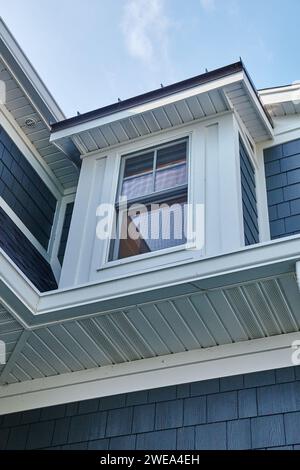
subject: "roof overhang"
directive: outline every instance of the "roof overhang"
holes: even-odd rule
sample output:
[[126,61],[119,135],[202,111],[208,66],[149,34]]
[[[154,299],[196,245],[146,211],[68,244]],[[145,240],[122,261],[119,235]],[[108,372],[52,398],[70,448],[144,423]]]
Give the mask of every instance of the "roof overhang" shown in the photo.
[[253,139],[257,142],[269,139],[273,134],[271,119],[263,108],[257,93],[242,62],[238,62],[233,64],[151,92],[53,124],[52,128],[51,141],[57,143],[65,142],[71,139],[75,142],[82,154],[127,142],[157,132],[182,125],[232,110],[236,112],[248,130]]
[[262,371],[291,367],[291,355],[293,351],[291,345],[299,343],[299,333],[290,333],[283,335],[203,349],[194,350],[130,362],[64,374],[0,386],[0,415],[34,409],[115,395],[189,383],[194,382]]
[[[22,50],[0,17],[0,79],[5,85],[5,100],[2,107],[12,116],[38,152],[53,172],[64,189],[77,184],[80,165],[79,151],[71,140],[65,145],[56,146],[50,142],[50,124],[66,118],[51,94]],[[32,127],[26,127],[26,118],[33,118],[36,124]]]
[[121,278],[40,294],[4,253],[0,251],[0,305],[2,313],[0,321],[0,339],[10,337],[12,349],[6,364],[0,369],[0,414],[20,410],[138,390],[287,366],[291,360],[291,342],[298,338],[300,329],[300,294],[296,276],[300,270],[299,235],[244,248],[237,252],[160,268],[160,272],[133,273],[129,292],[127,279]]
[[271,116],[275,118],[290,115],[300,114],[300,82],[296,82],[290,85],[272,88],[268,89],[260,90],[259,93],[261,100]]
[[159,268],[159,277],[156,270],[142,274],[138,272],[130,274],[132,279],[130,291],[128,288],[128,276],[95,283],[91,283],[69,288],[40,293],[3,251],[0,249],[0,300],[27,329],[73,320],[78,320],[90,316],[110,313],[118,310],[129,309],[143,303],[162,301],[168,298],[201,292],[203,293],[236,285],[249,283],[255,280],[288,274],[292,274],[296,279],[296,263],[300,262],[299,245],[299,235],[289,237],[246,247],[236,252],[195,260],[189,260],[177,266],[167,266]]
[[57,121],[65,119],[65,115],[58,105],[38,74],[14,38],[1,18],[0,19],[0,51],[2,56],[11,68],[35,103],[40,111],[49,122]]
[[0,414],[85,399],[244,373],[291,366],[291,343],[299,338],[300,322],[300,293],[295,274],[300,271],[299,237],[295,236],[245,248],[237,252],[161,269],[159,277],[156,272],[135,275],[130,290],[122,279],[40,294],[3,252],[0,252],[0,301],[2,308],[0,338],[10,336],[15,343],[7,362],[0,371]]

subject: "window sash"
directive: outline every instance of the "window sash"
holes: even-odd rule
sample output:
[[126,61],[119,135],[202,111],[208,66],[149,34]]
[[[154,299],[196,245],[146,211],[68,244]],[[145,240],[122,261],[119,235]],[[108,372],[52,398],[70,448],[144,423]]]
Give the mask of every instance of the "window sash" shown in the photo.
[[[152,191],[143,195],[145,197],[149,196],[153,193],[155,193],[155,189],[156,173],[163,170],[174,167],[178,165],[183,164],[184,161],[171,163],[160,168],[156,168],[157,164],[157,155],[160,150],[165,148],[174,146],[181,143],[185,143],[186,145],[185,163],[186,167],[186,175],[188,175],[188,144],[189,142],[187,136],[185,138],[166,143],[159,146],[155,146],[144,151],[126,155],[122,157],[122,162],[118,187],[117,196],[116,201],[122,196],[122,190],[124,181],[140,177],[152,173]],[[152,150],[154,154],[153,159],[153,164],[152,171],[148,171],[134,175],[124,177],[125,171],[126,161],[131,158],[138,157],[143,158],[143,155],[149,154]],[[133,197],[127,197],[128,202],[135,199],[134,195]]]
[[167,198],[175,197],[185,193],[188,189],[188,183],[185,184],[166,189],[149,194],[145,195],[137,196],[135,198],[129,199],[125,201],[120,200],[115,203],[115,207],[117,211],[124,209],[127,206],[135,204],[142,204],[146,205],[152,203],[159,202]]
[[[145,149],[145,151],[130,154],[122,156],[120,174],[116,199],[115,203],[116,213],[116,238],[110,241],[109,257],[109,261],[124,259],[119,257],[120,244],[120,240],[118,236],[119,232],[120,224],[122,221],[121,213],[130,208],[131,205],[136,204],[142,204],[146,206],[152,203],[157,203],[161,204],[172,199],[177,199],[186,196],[186,200],[188,203],[188,174],[189,160],[188,155],[189,141],[188,136],[180,139],[150,148]],[[161,149],[174,146],[181,143],[185,143],[186,145],[185,159],[186,173],[186,183],[161,190],[155,191],[156,174],[167,169],[183,165],[183,161],[179,161],[165,165],[159,168],[156,168],[157,162],[157,152]],[[127,197],[126,201],[122,201],[122,192],[123,182],[143,175],[152,174],[153,175],[152,182],[152,192],[145,194],[129,197]],[[153,150],[153,166],[152,171],[148,171],[135,175],[124,177],[126,161],[131,158],[140,156],[141,159],[145,155],[146,155]],[[184,245],[183,241],[180,245]],[[159,252],[161,250],[155,250]]]
[[[184,199],[188,203],[188,189],[186,184],[184,187],[180,188],[180,191],[169,191],[163,194],[159,198],[155,197],[151,201],[139,198],[139,201],[131,202],[128,207],[124,207],[120,206],[117,210],[116,219],[116,232],[119,236],[120,224],[122,224],[123,218],[130,209],[130,206],[133,204],[137,205],[141,204],[147,207],[154,203],[162,204],[167,203],[172,203],[176,204],[178,200],[180,205]],[[121,258],[119,255],[120,249],[120,245],[121,241],[118,235],[114,240],[111,240],[111,246],[109,260],[112,261],[129,258],[132,256],[139,256],[145,253],[139,253],[139,254]],[[178,241],[178,243],[174,243],[174,246],[178,246],[186,244],[186,240],[182,239],[182,241]],[[182,230],[187,222],[183,217],[182,221],[183,225]],[[171,245],[170,247],[162,248],[160,249],[169,249],[173,247]],[[152,252],[161,251],[159,249],[148,252]],[[184,212],[183,216],[186,216],[186,212]],[[151,211],[147,212],[151,214]]]

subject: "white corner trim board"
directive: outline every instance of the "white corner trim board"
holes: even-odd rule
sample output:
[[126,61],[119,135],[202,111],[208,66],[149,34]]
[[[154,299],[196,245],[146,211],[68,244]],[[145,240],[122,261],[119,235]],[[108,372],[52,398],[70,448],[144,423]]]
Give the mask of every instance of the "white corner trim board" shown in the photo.
[[297,262],[296,263],[296,273],[297,283],[300,291],[300,261],[299,261]]
[[107,396],[187,383],[210,379],[292,366],[292,343],[296,340],[300,340],[300,333],[291,333],[272,337],[180,353],[109,366],[24,382],[0,387],[0,415],[37,408]]

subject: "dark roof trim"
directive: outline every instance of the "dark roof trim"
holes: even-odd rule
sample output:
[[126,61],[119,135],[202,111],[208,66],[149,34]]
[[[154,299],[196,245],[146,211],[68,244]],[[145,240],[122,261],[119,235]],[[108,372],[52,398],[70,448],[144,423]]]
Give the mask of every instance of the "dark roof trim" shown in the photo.
[[[88,122],[92,120],[125,110],[135,106],[147,103],[157,99],[165,97],[208,82],[216,80],[241,71],[246,71],[241,60],[237,62],[229,65],[176,83],[124,100],[77,116],[52,124],[52,132],[60,131],[76,125]],[[254,89],[256,94],[257,94],[255,87]]]
[[259,93],[263,91],[278,89],[283,88],[287,88],[295,85],[297,85],[292,83],[290,84],[280,85],[276,86],[260,88],[258,90]]

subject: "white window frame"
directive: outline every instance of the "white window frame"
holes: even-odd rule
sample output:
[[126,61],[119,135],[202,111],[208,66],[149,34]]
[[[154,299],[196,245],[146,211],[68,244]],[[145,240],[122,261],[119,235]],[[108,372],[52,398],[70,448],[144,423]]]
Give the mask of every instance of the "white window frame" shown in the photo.
[[61,239],[67,205],[75,202],[75,194],[76,193],[64,196],[61,200],[60,205],[57,209],[54,221],[53,227],[55,227],[55,231],[56,235],[51,239],[52,244],[51,249],[51,256],[50,263],[57,281],[58,283],[62,267],[58,259],[58,255]]
[[[154,145],[141,151],[132,152],[132,153],[121,156],[116,197],[115,200],[115,207],[118,211],[116,229],[118,234],[118,230],[120,218],[120,214],[122,211],[122,203],[118,203],[119,196],[120,198],[122,186],[124,179],[125,166],[127,161],[133,158],[142,157],[148,153],[153,152],[153,163],[151,172],[153,176],[153,190],[151,193],[135,197],[130,200],[128,199],[129,204],[137,204],[141,201],[141,204],[147,204],[146,199],[154,197],[160,199],[166,200],[173,192],[186,189],[187,197],[187,201],[188,203],[189,179],[189,136],[177,139],[173,139],[165,143],[162,143],[158,145]],[[155,191],[155,178],[157,171],[156,165],[157,159],[157,154],[160,149],[166,148],[184,142],[186,143],[186,160],[187,182],[184,184],[169,188],[156,192]],[[174,247],[166,248],[147,253],[143,253],[125,258],[117,258],[120,245],[120,240],[117,236],[114,241],[114,243],[110,238],[107,263],[118,261],[129,258],[134,258],[136,259],[152,253],[161,252],[169,252],[172,248],[180,249],[178,248],[186,247],[186,242],[179,244]],[[111,251],[111,243],[113,242],[113,259],[109,259]],[[172,167],[176,164],[167,167]]]
[[[156,139],[152,142],[137,149],[134,149],[132,144],[117,155],[118,161],[118,165],[116,173],[117,177],[114,187],[113,203],[116,204],[120,189],[121,183],[121,175],[123,175],[126,158],[130,158],[147,153],[153,149],[158,149],[171,145],[176,142],[186,141],[187,145],[186,155],[187,169],[187,204],[191,203],[193,200],[193,194],[191,170],[192,166],[191,157],[192,140],[193,130],[189,130],[173,133],[169,136],[162,139]],[[102,265],[98,267],[97,271],[101,271],[107,269],[131,263],[141,262],[150,258],[159,257],[177,252],[183,252],[190,248],[197,247],[194,243],[190,241],[173,247],[165,248],[147,253],[141,254],[119,259],[109,260],[110,256],[111,238],[107,240],[105,252]],[[191,224],[191,214],[188,214],[187,222],[188,226]],[[141,196],[143,199],[149,195]]]

